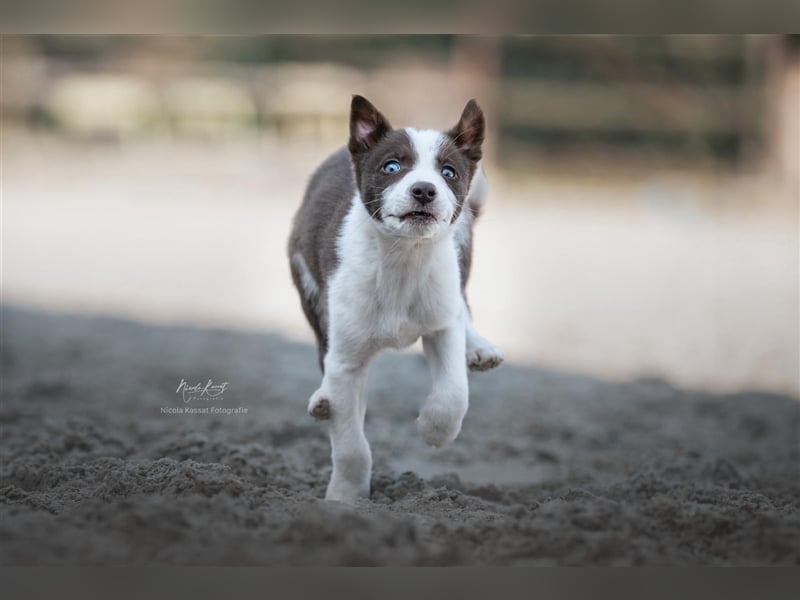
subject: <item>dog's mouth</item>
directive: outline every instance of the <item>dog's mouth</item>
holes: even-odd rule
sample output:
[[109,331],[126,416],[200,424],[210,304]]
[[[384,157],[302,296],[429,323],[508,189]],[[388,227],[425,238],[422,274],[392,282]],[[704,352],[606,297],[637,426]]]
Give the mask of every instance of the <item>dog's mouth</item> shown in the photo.
[[400,220],[403,222],[426,223],[434,222],[437,220],[434,214],[426,211],[421,211],[417,210],[415,211],[411,211],[400,216]]

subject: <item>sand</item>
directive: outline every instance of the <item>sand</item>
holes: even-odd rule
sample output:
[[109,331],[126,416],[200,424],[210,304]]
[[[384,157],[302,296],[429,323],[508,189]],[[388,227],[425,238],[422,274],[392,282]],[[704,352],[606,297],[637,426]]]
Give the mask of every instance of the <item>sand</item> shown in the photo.
[[[471,407],[461,435],[450,447],[427,449],[414,428],[414,417],[428,384],[427,370],[418,354],[382,355],[371,371],[367,428],[375,460],[371,499],[350,507],[321,500],[330,470],[326,429],[305,414],[306,400],[319,381],[314,348],[275,334],[156,325],[113,319],[34,311],[6,305],[3,309],[2,480],[0,487],[0,546],[3,564],[542,565],[711,565],[800,564],[800,478],[798,474],[799,403],[791,397],[755,392],[720,395],[675,388],[661,380],[609,381],[510,363],[493,372],[471,375]],[[176,390],[182,378],[231,383],[221,399],[192,401],[190,406],[231,409],[231,414],[169,414],[185,404]]]

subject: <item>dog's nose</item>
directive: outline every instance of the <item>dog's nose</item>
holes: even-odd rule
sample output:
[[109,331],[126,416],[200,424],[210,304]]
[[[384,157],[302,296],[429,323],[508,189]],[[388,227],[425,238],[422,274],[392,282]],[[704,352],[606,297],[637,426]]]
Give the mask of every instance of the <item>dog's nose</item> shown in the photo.
[[434,200],[437,194],[436,188],[431,182],[416,182],[411,188],[411,194],[417,201],[424,205]]

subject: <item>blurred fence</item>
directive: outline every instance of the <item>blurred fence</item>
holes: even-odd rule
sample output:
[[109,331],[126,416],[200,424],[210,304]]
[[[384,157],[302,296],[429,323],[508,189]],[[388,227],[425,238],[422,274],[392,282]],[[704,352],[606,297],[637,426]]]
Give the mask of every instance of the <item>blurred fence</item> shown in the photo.
[[365,93],[398,125],[443,127],[454,122],[468,97],[477,97],[489,117],[487,169],[492,182],[489,209],[482,218],[469,295],[478,327],[505,351],[510,363],[546,365],[608,377],[663,376],[676,384],[729,389],[759,388],[797,394],[797,228],[800,68],[795,37],[403,37],[69,37],[2,37],[2,116],[4,301],[20,306],[174,323],[265,329],[310,343],[312,335],[299,308],[285,257],[285,239],[310,171],[327,152],[345,141],[350,94]]
[[797,38],[769,36],[701,36],[623,37],[593,36],[494,38],[438,35],[432,36],[327,37],[281,36],[233,38],[105,37],[76,36],[5,37],[3,41],[4,75],[2,110],[5,118],[79,137],[102,138],[155,135],[229,136],[254,134],[317,140],[340,140],[345,130],[349,97],[353,93],[368,94],[398,122],[440,127],[454,119],[467,97],[478,96],[492,123],[489,153],[507,164],[524,163],[530,153],[594,152],[688,161],[706,160],[736,164],[769,155],[780,133],[781,84],[783,71],[796,54]]

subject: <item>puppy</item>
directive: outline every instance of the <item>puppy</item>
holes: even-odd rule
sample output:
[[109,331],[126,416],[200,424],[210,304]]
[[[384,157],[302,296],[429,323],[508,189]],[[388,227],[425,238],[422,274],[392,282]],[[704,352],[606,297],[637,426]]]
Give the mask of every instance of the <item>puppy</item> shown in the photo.
[[474,99],[468,102],[457,124],[447,132],[413,129],[393,129],[387,119],[363,96],[352,97],[349,144],[328,158],[313,174],[295,219],[288,247],[292,275],[305,314],[316,335],[323,378],[320,388],[309,399],[308,412],[317,419],[329,420],[333,468],[325,499],[347,502],[369,496],[372,456],[363,428],[366,408],[365,389],[369,362],[381,349],[407,347],[421,337],[434,384],[418,415],[417,427],[426,442],[436,448],[457,438],[468,406],[467,370],[486,370],[498,366],[504,358],[500,350],[478,335],[472,327],[465,294],[472,253],[472,227],[486,196],[486,182],[479,164],[485,127],[484,116]]

